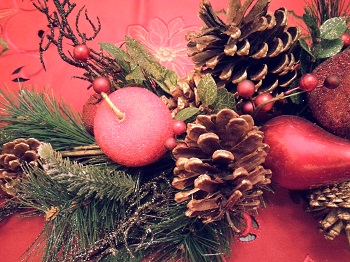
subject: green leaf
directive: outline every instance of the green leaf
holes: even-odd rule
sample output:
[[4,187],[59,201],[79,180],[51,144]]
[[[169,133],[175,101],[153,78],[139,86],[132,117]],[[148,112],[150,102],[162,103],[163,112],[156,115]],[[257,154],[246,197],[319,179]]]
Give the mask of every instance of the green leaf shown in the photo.
[[130,72],[130,66],[128,62],[130,62],[130,56],[123,50],[112,44],[104,42],[99,44],[101,48],[111,54],[115,59],[123,70],[127,72]]
[[224,88],[221,88],[217,90],[217,97],[215,101],[212,105],[211,107],[213,108],[214,112],[217,112],[221,110],[221,109],[228,108],[235,110],[236,108],[236,102],[232,94],[228,90]]
[[[315,35],[315,37],[319,37],[319,33],[320,34],[317,22],[314,17],[307,13],[303,14],[302,19],[309,29],[309,31],[313,32]],[[307,11],[306,9],[305,11]]]
[[198,85],[198,94],[199,98],[203,104],[210,105],[214,103],[217,97],[217,90],[218,90],[214,79],[213,78],[210,74],[207,74],[203,76]]
[[174,72],[161,65],[158,61],[141,43],[134,39],[130,37],[126,37],[126,47],[128,52],[135,63],[140,66],[142,70],[143,70],[155,80],[158,84],[165,92],[170,94],[170,87],[177,84],[178,75]]
[[327,58],[333,56],[341,51],[341,50],[343,46],[343,41],[339,38],[337,39],[329,40],[323,39],[317,47],[316,45],[316,57],[319,58]]
[[145,79],[144,75],[141,68],[138,66],[136,66],[134,70],[125,77],[126,80],[131,81],[129,80],[133,80],[137,83],[141,84]]
[[299,39],[300,46],[301,46],[303,50],[304,50],[313,57],[314,57],[314,55],[311,51],[310,48],[305,40],[306,39],[301,39],[303,38]]
[[194,107],[188,107],[178,112],[174,118],[176,120],[180,120],[184,121],[191,118],[192,117],[199,113],[200,110],[198,108]]
[[341,35],[345,32],[346,28],[346,22],[344,17],[336,17],[329,19],[322,24],[320,28],[320,37],[323,39],[331,40],[335,39],[339,39]]

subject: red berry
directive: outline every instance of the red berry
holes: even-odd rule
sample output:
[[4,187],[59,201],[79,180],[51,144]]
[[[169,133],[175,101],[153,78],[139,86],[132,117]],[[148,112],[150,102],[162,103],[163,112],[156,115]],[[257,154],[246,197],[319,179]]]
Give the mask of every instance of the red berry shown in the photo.
[[331,76],[327,76],[324,82],[324,86],[327,88],[332,89],[334,89],[338,87],[340,83],[340,80],[338,76],[334,75],[329,75]]
[[73,57],[78,60],[84,62],[88,60],[90,56],[90,49],[84,44],[78,44],[80,45],[76,45],[73,50]]
[[299,89],[300,89],[307,92],[314,90],[318,85],[318,79],[316,75],[311,73],[310,73],[303,75],[300,80],[299,85]]
[[258,105],[268,103],[259,109],[262,111],[266,111],[265,112],[269,111],[273,108],[274,104],[274,102],[267,103],[269,101],[273,98],[271,94],[267,93],[262,93],[255,98],[254,102],[255,106],[260,106]]
[[167,150],[171,150],[175,148],[177,146],[177,142],[175,138],[173,137],[168,138],[165,142],[164,145]]
[[179,135],[185,132],[187,127],[185,122],[180,120],[174,120],[173,123],[173,131],[175,135]]
[[255,87],[254,83],[250,80],[242,80],[237,86],[237,91],[239,95],[240,96],[246,98],[250,98],[255,92]]
[[242,106],[242,113],[247,114],[252,114],[254,110],[254,106],[252,102],[248,101],[246,102],[244,102]]
[[101,94],[102,92],[107,93],[109,93],[111,88],[111,84],[108,78],[106,77],[97,77],[93,82],[92,84],[93,88],[96,93]]
[[350,34],[348,33],[343,33],[341,36],[341,40],[343,41],[344,45],[344,47],[346,47],[350,45]]

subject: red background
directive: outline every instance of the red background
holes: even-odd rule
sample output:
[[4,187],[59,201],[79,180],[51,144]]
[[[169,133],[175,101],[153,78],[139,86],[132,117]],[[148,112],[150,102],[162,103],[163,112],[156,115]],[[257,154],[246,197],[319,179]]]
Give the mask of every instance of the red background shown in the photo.
[[[78,70],[62,61],[54,48],[50,48],[44,55],[47,70],[44,71],[39,61],[38,44],[40,40],[38,36],[39,30],[48,31],[47,24],[44,16],[37,11],[29,0],[0,0],[0,35],[9,44],[10,50],[0,57],[0,76],[1,86],[17,89],[19,85],[12,80],[19,77],[28,79],[23,85],[32,85],[39,89],[45,87],[50,92],[61,98],[75,109],[81,112],[82,106],[91,92],[86,89],[88,83],[71,77],[82,73]],[[317,222],[310,213],[305,212],[304,206],[300,203],[293,202],[286,190],[277,187],[276,194],[267,194],[267,208],[261,210],[256,218],[259,228],[252,228],[251,234],[257,236],[255,240],[244,242],[237,240],[232,247],[231,261],[243,262],[248,261],[291,262],[314,261],[318,262],[327,261],[350,261],[350,254],[347,248],[347,242],[344,236],[339,237],[334,241],[325,240],[322,235],[317,229]],[[180,38],[181,34],[172,35],[170,27],[176,25],[177,30],[182,34],[193,26],[199,26],[201,22],[197,15],[200,0],[130,0],[124,1],[102,0],[76,0],[78,7],[85,5],[92,19],[99,15],[103,29],[91,47],[97,47],[97,43],[102,42],[117,43],[123,41],[124,36],[128,34],[138,34],[146,40],[150,40],[153,48],[159,48],[159,43],[165,43],[166,47],[181,49],[184,39]],[[20,261],[20,257],[33,240],[38,236],[43,224],[43,218],[23,219],[13,216],[0,223],[0,261],[13,262]],[[305,4],[304,0],[285,1],[279,0],[272,0],[270,7],[271,11],[283,6],[301,16]],[[227,0],[211,0],[216,10],[223,9],[226,5]],[[192,67],[179,57],[176,65],[186,65],[182,68],[175,67],[178,71],[188,70]],[[161,39],[160,33],[167,31],[167,38],[173,40]],[[289,24],[298,24],[297,20],[290,17]],[[18,73],[13,72],[21,67]]]

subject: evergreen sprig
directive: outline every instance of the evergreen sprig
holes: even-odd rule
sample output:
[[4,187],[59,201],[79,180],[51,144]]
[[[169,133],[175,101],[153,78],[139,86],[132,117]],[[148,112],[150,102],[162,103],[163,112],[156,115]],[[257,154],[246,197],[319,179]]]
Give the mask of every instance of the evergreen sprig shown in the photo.
[[[43,231],[32,248],[32,253],[37,251],[44,241],[43,261],[57,261],[61,256],[63,260],[71,254],[79,253],[113,229],[118,221],[125,218],[125,207],[130,205],[126,203],[136,190],[138,183],[124,173],[99,166],[84,166],[76,162],[65,159],[48,144],[42,144],[38,151],[42,168],[27,166],[22,167],[28,176],[19,186],[16,197],[23,206],[45,214],[46,222]],[[56,210],[57,214],[49,214],[52,209]]]
[[69,106],[62,101],[58,102],[53,96],[48,95],[45,91],[37,92],[27,89],[20,89],[18,93],[14,91],[4,90],[0,89],[0,94],[4,99],[0,104],[0,122],[5,123],[0,132],[0,143],[3,144],[18,138],[28,138],[33,137],[43,142],[49,143],[57,150],[69,149],[75,146],[94,144],[96,140],[86,130],[82,123],[80,115],[72,112]]
[[63,159],[61,154],[53,150],[52,146],[49,144],[43,144],[39,147],[38,154],[44,162],[43,166],[47,173],[56,181],[65,186],[67,191],[74,194],[85,198],[86,200],[92,197],[99,199],[107,198],[108,199],[122,202],[130,196],[134,192],[135,186],[135,181],[127,174],[123,171],[117,171],[110,169],[105,166],[100,166],[90,165],[84,166],[77,162],[72,162],[68,159]]

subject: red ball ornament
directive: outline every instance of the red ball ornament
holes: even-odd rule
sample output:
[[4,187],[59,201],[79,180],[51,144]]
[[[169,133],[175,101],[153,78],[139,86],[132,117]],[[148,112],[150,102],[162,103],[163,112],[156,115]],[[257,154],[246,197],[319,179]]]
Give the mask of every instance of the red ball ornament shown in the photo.
[[239,96],[246,98],[250,98],[255,92],[255,84],[250,80],[244,80],[240,82],[239,82],[237,86],[237,92]]
[[314,90],[318,85],[318,79],[316,75],[311,73],[307,73],[309,74],[304,74],[300,79],[299,85],[299,89],[300,89],[307,92]]
[[117,90],[108,96],[110,100],[124,115],[123,119],[119,119],[106,101],[102,101],[97,110],[94,121],[94,133],[97,143],[101,149],[110,159],[122,165],[133,167],[144,166],[155,162],[163,156],[167,151],[165,144],[168,139],[174,136],[172,125],[173,121],[170,110],[159,97],[147,89],[139,87],[126,87]]
[[179,135],[184,133],[186,131],[187,127],[185,122],[181,120],[174,120],[173,123],[173,130],[175,135]]
[[254,106],[252,102],[251,101],[247,101],[243,103],[241,110],[243,114],[252,114],[254,111]]
[[270,111],[273,107],[274,106],[274,102],[267,102],[269,101],[273,98],[271,94],[267,93],[264,93],[260,94],[255,98],[254,103],[256,107],[262,104],[268,103],[259,109],[264,112]]
[[343,33],[341,36],[341,40],[343,41],[344,45],[344,47],[346,47],[350,45],[350,34],[348,33]]
[[167,150],[172,150],[177,146],[177,142],[175,138],[173,137],[171,137],[166,140],[164,145]]
[[93,81],[92,86],[95,92],[99,94],[104,93],[109,93],[111,89],[111,85],[110,80],[106,77],[100,76],[102,77],[98,77]]
[[334,89],[338,87],[340,83],[340,80],[338,76],[336,75],[329,75],[331,76],[327,76],[324,82],[324,86],[329,89]]
[[90,50],[87,45],[83,44],[78,44],[80,45],[76,45],[73,49],[73,57],[78,60],[84,62],[85,62],[89,59],[90,55]]

